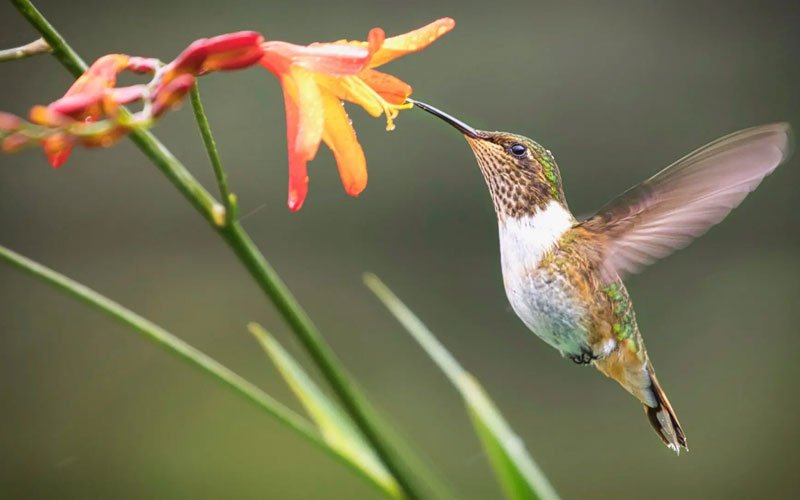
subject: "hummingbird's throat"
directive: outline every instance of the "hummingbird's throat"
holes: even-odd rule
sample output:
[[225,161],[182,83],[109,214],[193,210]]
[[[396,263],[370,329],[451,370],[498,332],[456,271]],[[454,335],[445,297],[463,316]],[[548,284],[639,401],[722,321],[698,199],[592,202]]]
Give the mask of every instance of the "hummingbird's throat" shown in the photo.
[[560,189],[554,189],[554,185],[547,177],[542,165],[536,160],[532,160],[530,165],[523,167],[511,159],[501,146],[488,141],[466,137],[473,151],[490,193],[498,218],[532,216],[546,208],[551,201],[563,202]]

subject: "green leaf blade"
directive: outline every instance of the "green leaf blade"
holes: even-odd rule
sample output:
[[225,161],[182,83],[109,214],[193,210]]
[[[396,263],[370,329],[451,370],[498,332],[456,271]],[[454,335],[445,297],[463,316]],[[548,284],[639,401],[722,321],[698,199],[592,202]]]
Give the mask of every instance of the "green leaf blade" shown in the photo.
[[248,327],[277,368],[293,392],[317,426],[325,441],[330,447],[364,476],[386,493],[389,497],[398,498],[402,497],[398,484],[349,418],[319,387],[292,356],[282,347],[278,341],[259,325],[251,323]]
[[433,334],[395,294],[373,274],[366,274],[363,279],[365,283],[430,356],[461,394],[479,438],[489,458],[490,463],[507,498],[517,500],[539,499],[544,500],[558,500],[557,493],[526,450],[523,442],[513,431],[482,387],[457,361]]

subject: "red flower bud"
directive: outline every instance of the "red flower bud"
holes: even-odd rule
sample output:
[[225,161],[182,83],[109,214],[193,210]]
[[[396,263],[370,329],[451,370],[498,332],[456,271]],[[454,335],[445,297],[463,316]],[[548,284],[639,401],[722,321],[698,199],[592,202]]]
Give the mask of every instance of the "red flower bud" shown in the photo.
[[46,138],[42,143],[45,154],[52,167],[57,168],[61,167],[70,156],[73,146],[73,139],[65,133],[60,132]]
[[62,127],[74,122],[74,119],[64,114],[60,113],[49,106],[35,105],[37,106],[32,107],[29,113],[29,118],[32,123],[49,127]]
[[190,44],[170,65],[170,69],[164,74],[164,79],[167,83],[180,74],[187,74],[200,75],[211,71],[240,69],[255,64],[261,59],[263,52],[261,45],[263,38],[259,33],[248,31],[239,32],[226,34],[206,39],[200,39]]
[[188,74],[184,74],[177,77],[159,89],[153,99],[152,115],[156,118],[166,111],[177,105],[190,90],[194,83],[194,76]]
[[22,119],[10,113],[0,112],[0,132],[12,132],[18,129],[22,124]]
[[162,63],[158,59],[152,58],[134,57],[130,57],[128,61],[126,69],[127,69],[135,73],[154,73]]
[[93,114],[91,109],[103,99],[104,89],[93,90],[67,95],[53,102],[47,106],[48,110],[57,113],[79,119],[82,115]]
[[4,138],[2,142],[2,151],[6,153],[14,153],[19,151],[29,144],[33,140],[21,133],[17,132]]

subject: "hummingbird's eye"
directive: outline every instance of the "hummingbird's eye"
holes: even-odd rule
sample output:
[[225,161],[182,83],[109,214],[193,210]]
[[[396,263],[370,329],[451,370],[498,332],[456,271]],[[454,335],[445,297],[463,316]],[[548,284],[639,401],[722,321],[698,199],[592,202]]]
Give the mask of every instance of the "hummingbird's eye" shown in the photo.
[[519,143],[516,143],[511,145],[509,149],[512,154],[517,157],[521,158],[525,157],[527,152],[527,148],[523,145]]

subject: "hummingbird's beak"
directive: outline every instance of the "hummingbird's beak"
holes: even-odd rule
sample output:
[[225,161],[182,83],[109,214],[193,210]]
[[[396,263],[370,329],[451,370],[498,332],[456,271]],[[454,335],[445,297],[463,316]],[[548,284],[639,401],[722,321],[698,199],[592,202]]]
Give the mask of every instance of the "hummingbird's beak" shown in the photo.
[[448,123],[469,137],[474,138],[483,138],[483,133],[448,114],[432,106],[425,103],[407,98],[406,100],[415,106],[425,111],[434,115]]

